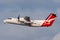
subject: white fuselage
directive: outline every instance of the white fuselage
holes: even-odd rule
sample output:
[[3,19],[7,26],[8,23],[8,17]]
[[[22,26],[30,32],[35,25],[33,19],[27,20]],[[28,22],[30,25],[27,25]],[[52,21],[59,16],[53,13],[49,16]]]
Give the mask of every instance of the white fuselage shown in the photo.
[[[27,25],[25,23],[30,23],[23,18],[18,19],[23,22],[19,22],[17,18],[8,18],[8,19],[4,20],[4,23],[10,23],[10,24]],[[45,20],[30,20],[30,22],[32,22],[31,26],[41,26],[45,22]],[[24,22],[26,22],[24,23]]]
[[44,20],[30,20],[30,17],[26,16],[24,18],[20,18],[20,16],[17,17],[19,18],[9,18],[5,20],[4,19],[4,23],[16,24],[21,25],[32,26],[37,27],[44,26],[45,27],[52,26],[52,25],[56,18],[57,17],[56,14],[52,13]]

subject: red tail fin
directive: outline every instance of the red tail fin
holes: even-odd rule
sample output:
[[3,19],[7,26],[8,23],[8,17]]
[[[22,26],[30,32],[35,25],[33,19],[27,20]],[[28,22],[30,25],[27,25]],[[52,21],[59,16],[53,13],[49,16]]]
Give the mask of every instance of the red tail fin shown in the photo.
[[52,19],[56,17],[56,14],[52,13],[45,19],[48,20]]
[[41,25],[44,26],[51,26],[55,20],[56,16],[56,14],[52,13],[46,18],[46,21]]

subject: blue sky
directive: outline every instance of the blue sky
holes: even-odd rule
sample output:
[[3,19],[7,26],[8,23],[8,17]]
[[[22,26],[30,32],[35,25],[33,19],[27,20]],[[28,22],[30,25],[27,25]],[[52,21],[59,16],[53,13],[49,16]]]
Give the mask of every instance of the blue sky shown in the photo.
[[[60,23],[60,14],[59,16],[60,12],[60,0],[0,0],[0,40],[56,40],[54,39],[55,35],[58,35],[56,34],[60,33],[60,25],[59,27]],[[22,18],[23,17],[27,15],[31,17],[31,19],[46,19],[46,18],[51,12],[55,12],[53,13],[57,14],[57,18],[53,25],[54,26],[52,26],[48,28],[46,27],[47,28],[43,27],[37,27],[33,28],[35,27],[30,27],[26,26],[16,25],[5,24],[4,25],[3,20],[9,17],[17,17],[20,13]]]

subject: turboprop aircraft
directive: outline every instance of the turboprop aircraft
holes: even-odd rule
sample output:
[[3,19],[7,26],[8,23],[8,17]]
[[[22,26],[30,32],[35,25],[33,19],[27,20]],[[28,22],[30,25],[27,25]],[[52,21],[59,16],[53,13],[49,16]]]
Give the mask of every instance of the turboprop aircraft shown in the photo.
[[30,17],[26,16],[23,18],[20,17],[20,15],[16,18],[8,18],[4,20],[4,23],[14,24],[27,26],[34,27],[48,27],[52,26],[52,25],[54,22],[57,16],[55,15],[57,14],[51,13],[50,14],[46,19],[42,20],[31,20]]

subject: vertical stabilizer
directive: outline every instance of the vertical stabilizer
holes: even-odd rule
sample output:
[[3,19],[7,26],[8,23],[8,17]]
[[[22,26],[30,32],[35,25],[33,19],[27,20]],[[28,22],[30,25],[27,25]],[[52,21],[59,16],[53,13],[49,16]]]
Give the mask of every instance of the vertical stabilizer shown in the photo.
[[50,15],[45,19],[48,20],[52,19],[56,17],[56,14],[52,13],[50,13]]
[[56,14],[52,13],[50,13],[50,14],[46,19],[46,21],[41,25],[44,26],[52,26],[52,25],[56,18]]

